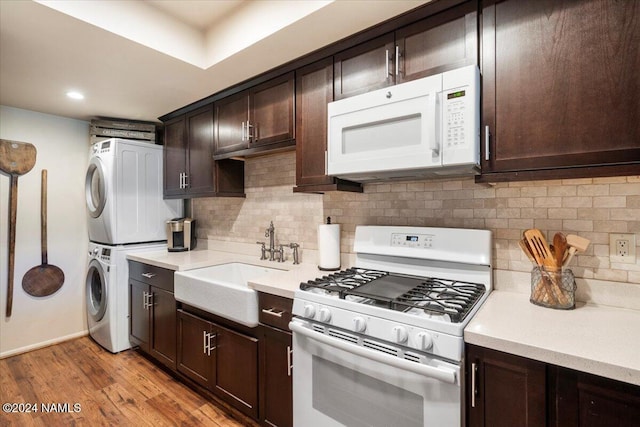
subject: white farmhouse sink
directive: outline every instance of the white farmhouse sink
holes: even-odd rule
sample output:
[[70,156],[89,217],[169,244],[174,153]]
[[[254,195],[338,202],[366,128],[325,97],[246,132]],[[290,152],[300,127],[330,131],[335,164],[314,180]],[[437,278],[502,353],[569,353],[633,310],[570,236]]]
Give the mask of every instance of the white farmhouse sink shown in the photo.
[[259,277],[271,272],[282,271],[277,269],[240,263],[230,263],[215,266],[174,273],[174,293],[177,300],[244,325],[254,327],[258,325],[258,299],[256,291],[248,287],[248,281]]

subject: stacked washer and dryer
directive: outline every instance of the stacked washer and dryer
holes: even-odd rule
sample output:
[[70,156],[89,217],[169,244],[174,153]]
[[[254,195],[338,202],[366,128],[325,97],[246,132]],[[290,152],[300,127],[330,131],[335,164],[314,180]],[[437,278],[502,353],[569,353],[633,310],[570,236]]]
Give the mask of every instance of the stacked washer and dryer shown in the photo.
[[166,249],[166,239],[165,222],[170,219],[183,216],[183,200],[163,200],[163,163],[162,146],[144,142],[115,138],[97,142],[91,146],[88,170],[86,174],[85,185],[89,237],[88,266],[86,285],[87,316],[90,336],[104,348],[114,353],[129,349],[129,302],[127,253]]

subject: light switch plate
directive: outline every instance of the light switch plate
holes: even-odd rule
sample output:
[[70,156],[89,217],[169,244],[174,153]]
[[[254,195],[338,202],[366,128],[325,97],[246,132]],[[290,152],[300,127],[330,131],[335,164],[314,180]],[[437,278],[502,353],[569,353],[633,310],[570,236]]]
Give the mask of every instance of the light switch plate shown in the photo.
[[625,234],[615,233],[610,235],[610,262],[615,263],[636,263],[636,238],[635,234]]

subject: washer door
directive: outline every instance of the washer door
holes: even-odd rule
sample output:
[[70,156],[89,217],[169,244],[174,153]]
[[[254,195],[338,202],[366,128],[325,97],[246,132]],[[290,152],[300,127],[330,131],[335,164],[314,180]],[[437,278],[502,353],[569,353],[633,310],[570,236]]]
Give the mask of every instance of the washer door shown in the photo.
[[99,217],[105,207],[107,194],[106,195],[107,185],[105,178],[104,168],[99,158],[94,157],[91,160],[87,170],[85,181],[85,186],[86,204],[89,215],[93,218]]
[[89,264],[86,282],[87,311],[89,316],[96,322],[100,321],[104,317],[107,306],[107,284],[105,274],[103,267],[98,261],[94,259]]

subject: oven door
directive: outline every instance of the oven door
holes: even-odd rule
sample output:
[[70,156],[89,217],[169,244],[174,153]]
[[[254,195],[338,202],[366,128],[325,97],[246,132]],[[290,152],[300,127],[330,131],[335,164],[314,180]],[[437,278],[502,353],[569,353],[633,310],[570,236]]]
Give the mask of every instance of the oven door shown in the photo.
[[427,425],[440,426],[459,426],[461,422],[461,393],[459,365],[436,360],[419,363],[387,354],[382,346],[376,350],[354,344],[348,341],[348,333],[343,340],[311,329],[308,323],[294,318],[290,325],[293,335],[293,353],[294,425],[307,427],[356,426],[387,426],[422,427]]

